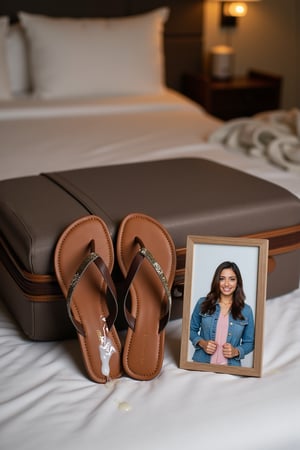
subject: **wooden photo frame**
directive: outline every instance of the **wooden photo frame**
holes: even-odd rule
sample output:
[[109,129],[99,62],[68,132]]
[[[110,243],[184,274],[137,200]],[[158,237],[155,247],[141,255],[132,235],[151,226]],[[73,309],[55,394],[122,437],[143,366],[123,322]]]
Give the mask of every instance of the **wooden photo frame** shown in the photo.
[[[191,370],[208,371],[244,376],[261,376],[262,368],[263,338],[264,312],[266,297],[266,293],[268,258],[268,239],[239,238],[212,236],[187,236],[185,280],[180,361],[180,368]],[[225,280],[226,276],[231,275],[231,279],[235,285],[222,287],[219,279]],[[217,293],[210,296],[211,302],[209,306],[201,305],[210,291]],[[242,301],[241,306],[236,312],[233,307],[232,298],[235,305]],[[221,315],[224,319],[223,326],[217,324]],[[216,336],[222,333],[223,328],[223,339]],[[230,290],[234,289],[234,294],[230,294]],[[245,299],[240,299],[245,293]],[[224,345],[217,343],[223,341]]]

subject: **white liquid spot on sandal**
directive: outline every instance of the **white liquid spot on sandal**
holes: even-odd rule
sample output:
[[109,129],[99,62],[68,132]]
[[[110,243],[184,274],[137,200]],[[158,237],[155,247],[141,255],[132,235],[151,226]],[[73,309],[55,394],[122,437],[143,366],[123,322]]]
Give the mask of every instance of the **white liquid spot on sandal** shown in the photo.
[[102,330],[96,330],[98,338],[100,343],[99,347],[99,351],[101,363],[101,368],[102,374],[108,378],[109,378],[110,374],[110,367],[109,365],[112,354],[116,352],[116,350],[113,345],[111,339],[107,337],[108,330],[105,317],[101,317],[100,320],[103,323]]

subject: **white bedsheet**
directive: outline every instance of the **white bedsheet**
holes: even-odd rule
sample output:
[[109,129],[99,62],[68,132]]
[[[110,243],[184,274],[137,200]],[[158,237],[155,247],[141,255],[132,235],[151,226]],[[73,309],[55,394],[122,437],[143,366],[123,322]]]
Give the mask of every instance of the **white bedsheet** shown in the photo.
[[[222,374],[183,370],[178,368],[181,327],[181,319],[168,323],[167,329],[164,365],[160,376],[152,381],[141,382],[122,377],[110,386],[94,384],[85,377],[79,347],[76,340],[43,343],[29,342],[21,335],[5,309],[0,313],[0,371],[1,375],[0,394],[1,405],[0,412],[1,450],[47,450],[60,449],[71,450],[84,448],[91,450],[124,448],[130,450],[144,450],[163,449],[181,450],[188,445],[197,448],[219,450],[298,450],[300,445],[299,415],[300,411],[300,290],[267,302],[266,308],[265,339],[262,378],[248,378]],[[132,409],[127,411],[122,408],[123,402]]]
[[139,161],[187,157],[201,157],[214,160],[256,175],[285,187],[300,197],[300,174],[285,171],[264,161],[244,155],[227,152],[222,145],[215,143],[207,143],[208,136],[221,125],[221,121],[207,114],[199,107],[173,91],[167,90],[161,96],[121,97],[102,99],[83,99],[78,102],[71,101],[44,101],[21,99],[10,102],[0,102],[0,179],[36,174],[43,172],[101,165],[108,165]]
[[[85,375],[77,340],[43,343],[31,342],[24,338],[4,306],[0,302],[0,450],[79,450],[84,449],[178,450],[186,447],[219,450],[300,450],[300,436],[300,293],[299,289],[282,297],[268,301],[266,308],[265,340],[262,378],[248,378],[222,374],[186,371],[178,368],[181,330],[181,319],[168,324],[164,364],[161,375],[152,381],[140,382],[124,377],[107,386],[93,384]],[[228,152],[219,145],[206,142],[207,135],[221,123],[177,94],[167,91],[160,98],[123,98],[83,101],[79,104],[37,103],[32,106],[26,99],[0,105],[0,179],[16,177],[49,171],[144,160],[163,159],[186,156],[205,157],[248,172],[286,187],[300,198],[300,174],[290,173],[261,160]],[[130,407],[129,411],[123,410],[126,405]]]

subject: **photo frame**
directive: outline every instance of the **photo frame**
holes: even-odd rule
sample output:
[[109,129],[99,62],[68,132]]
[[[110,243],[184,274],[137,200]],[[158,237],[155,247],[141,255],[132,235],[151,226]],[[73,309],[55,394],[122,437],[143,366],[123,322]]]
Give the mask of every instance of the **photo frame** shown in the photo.
[[[180,368],[190,370],[209,371],[235,375],[260,377],[262,372],[264,313],[265,308],[268,264],[268,239],[240,238],[213,236],[187,236],[184,297],[180,357]],[[237,356],[225,358],[218,360],[216,356],[212,357],[211,352],[216,350],[206,347],[210,339],[217,349],[216,328],[223,300],[225,303],[226,293],[222,297],[222,302],[217,301],[214,312],[199,313],[203,300],[211,290],[213,278],[217,280],[218,285],[226,272],[220,272],[221,268],[228,265],[226,262],[234,263],[240,273],[239,282],[245,295],[245,305],[241,311],[242,315],[234,318],[233,308],[221,317],[229,316],[226,323],[226,341],[231,343],[230,351],[237,353]],[[219,345],[218,354],[223,353],[223,346]],[[207,329],[213,330],[213,335],[209,337]],[[208,327],[208,321],[214,319],[214,326],[211,321]],[[195,334],[199,323],[199,334]],[[227,271],[227,275],[233,272]],[[205,349],[211,353],[206,353]]]

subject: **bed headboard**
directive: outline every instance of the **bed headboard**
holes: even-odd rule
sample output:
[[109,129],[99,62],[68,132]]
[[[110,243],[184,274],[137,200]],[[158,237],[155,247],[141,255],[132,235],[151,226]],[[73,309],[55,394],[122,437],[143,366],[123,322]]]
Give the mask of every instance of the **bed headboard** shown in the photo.
[[142,13],[161,6],[168,6],[170,9],[170,16],[165,29],[165,45],[166,79],[167,86],[175,89],[180,90],[182,74],[185,72],[192,72],[199,71],[201,67],[202,53],[202,36],[203,0],[168,0],[164,1],[156,0],[113,0],[109,1],[99,0],[61,0],[57,1],[51,0],[1,0],[0,5],[0,16],[5,15],[10,17],[12,22],[16,21],[17,11],[23,11],[31,13],[42,14],[58,17],[68,16],[71,17],[118,17]]

